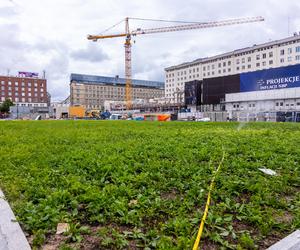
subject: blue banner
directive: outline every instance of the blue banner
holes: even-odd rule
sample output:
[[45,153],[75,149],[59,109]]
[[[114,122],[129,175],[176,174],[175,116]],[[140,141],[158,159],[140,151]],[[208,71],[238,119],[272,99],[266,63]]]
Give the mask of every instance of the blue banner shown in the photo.
[[294,65],[290,66],[284,67],[262,70],[254,72],[244,73],[240,74],[240,92],[258,91],[265,90],[277,89],[288,88],[300,87],[300,65]]

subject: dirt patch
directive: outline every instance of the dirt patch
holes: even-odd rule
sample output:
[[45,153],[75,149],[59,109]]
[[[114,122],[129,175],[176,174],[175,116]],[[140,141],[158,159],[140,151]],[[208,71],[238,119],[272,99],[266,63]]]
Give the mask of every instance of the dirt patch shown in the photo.
[[168,200],[175,200],[178,196],[179,198],[179,195],[175,189],[170,190],[172,191],[166,192],[161,193],[161,199]]
[[272,234],[261,240],[260,239],[259,245],[259,249],[266,249],[282,239],[283,237],[284,239],[284,236],[277,234]]
[[199,246],[200,246],[200,249],[207,250],[216,250],[220,248],[217,244],[210,241],[206,239],[204,239]]
[[294,217],[292,214],[287,211],[286,211],[281,215],[275,215],[274,218],[275,219],[277,223],[284,223],[289,224],[293,221]]

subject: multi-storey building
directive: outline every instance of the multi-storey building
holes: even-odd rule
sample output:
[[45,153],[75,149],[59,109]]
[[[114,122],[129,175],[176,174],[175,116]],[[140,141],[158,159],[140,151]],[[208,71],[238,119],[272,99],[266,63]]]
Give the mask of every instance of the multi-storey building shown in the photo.
[[48,103],[47,88],[47,83],[46,79],[43,79],[35,77],[25,77],[24,74],[22,78],[20,74],[20,76],[0,76],[0,103],[8,99],[9,99],[13,102],[18,106],[39,107],[47,107]]
[[[104,105],[104,101],[125,101],[125,85],[126,81],[124,78],[114,77],[110,77],[89,75],[75,74],[71,74],[70,81],[70,100],[71,106],[76,106],[78,105],[83,106],[86,108],[90,108],[103,109]],[[155,81],[138,80],[132,79],[132,99],[146,99],[159,98],[164,96],[164,83]]]
[[202,80],[206,78],[212,78],[254,71],[291,65],[298,64],[300,63],[300,34],[295,33],[294,36],[283,39],[265,43],[246,48],[236,50],[226,53],[210,57],[198,59],[193,61],[174,66],[169,67],[165,69],[165,96],[175,103],[184,103],[184,83],[196,80]]

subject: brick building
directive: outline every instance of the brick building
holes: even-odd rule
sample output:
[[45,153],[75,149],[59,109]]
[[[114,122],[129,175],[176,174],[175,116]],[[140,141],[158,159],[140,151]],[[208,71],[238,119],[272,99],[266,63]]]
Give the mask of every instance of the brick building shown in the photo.
[[46,79],[43,79],[35,77],[23,77],[21,75],[16,77],[12,76],[0,76],[0,104],[7,99],[10,99],[14,103],[19,106],[38,107],[47,107],[48,105],[47,100],[48,102],[47,91],[47,83]]

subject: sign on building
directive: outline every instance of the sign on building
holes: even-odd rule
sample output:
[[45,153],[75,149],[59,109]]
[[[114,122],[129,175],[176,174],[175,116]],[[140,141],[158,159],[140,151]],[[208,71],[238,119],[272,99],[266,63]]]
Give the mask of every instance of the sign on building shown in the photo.
[[38,73],[30,72],[20,72],[19,70],[18,75],[20,77],[27,77],[34,78],[38,78]]
[[288,88],[300,87],[300,65],[294,65],[290,66],[284,67],[262,70],[254,72],[244,73],[240,74],[240,92],[258,91],[269,90]]

